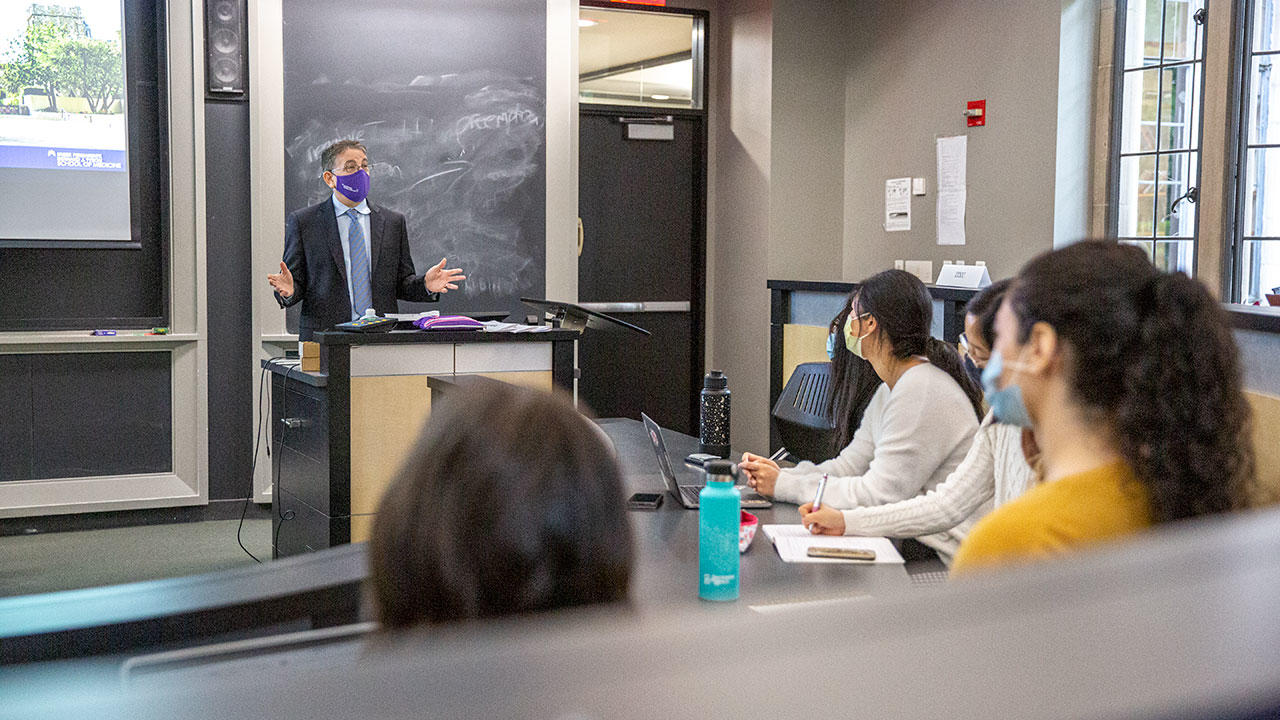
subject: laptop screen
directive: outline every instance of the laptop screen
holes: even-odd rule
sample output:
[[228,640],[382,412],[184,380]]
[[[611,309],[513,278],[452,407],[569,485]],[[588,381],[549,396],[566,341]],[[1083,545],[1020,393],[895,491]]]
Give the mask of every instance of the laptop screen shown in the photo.
[[678,495],[679,491],[675,474],[671,466],[661,430],[657,423],[645,414],[641,413],[642,420],[655,452],[662,475],[669,491]]

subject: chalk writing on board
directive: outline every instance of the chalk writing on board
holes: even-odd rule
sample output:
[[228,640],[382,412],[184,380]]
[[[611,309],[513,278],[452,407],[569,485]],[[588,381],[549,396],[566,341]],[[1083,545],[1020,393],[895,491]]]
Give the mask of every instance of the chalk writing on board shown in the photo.
[[545,286],[545,176],[544,171],[545,103],[541,82],[494,71],[475,71],[440,75],[418,75],[410,81],[335,82],[322,75],[287,91],[286,97],[311,109],[286,134],[286,195],[292,209],[319,202],[331,194],[320,179],[319,155],[332,141],[355,137],[368,147],[372,179],[371,201],[406,215],[412,255],[419,272],[443,257],[465,270],[469,280],[445,298],[456,308],[517,310],[520,294],[539,294]]

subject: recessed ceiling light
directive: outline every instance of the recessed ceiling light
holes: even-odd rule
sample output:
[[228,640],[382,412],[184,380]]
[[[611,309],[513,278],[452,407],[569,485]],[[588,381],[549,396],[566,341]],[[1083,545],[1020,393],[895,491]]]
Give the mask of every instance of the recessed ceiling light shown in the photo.
[[598,21],[592,19],[586,18],[579,18],[578,23],[580,28],[590,27],[599,24]]

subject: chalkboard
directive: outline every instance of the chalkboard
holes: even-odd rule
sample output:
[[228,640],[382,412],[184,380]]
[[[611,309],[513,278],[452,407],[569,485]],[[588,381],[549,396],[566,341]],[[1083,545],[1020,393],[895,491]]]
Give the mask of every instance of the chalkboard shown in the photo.
[[519,296],[543,297],[545,286],[545,164],[546,0],[485,0],[459,3],[454,0],[369,0],[356,3],[318,0],[284,3],[285,206],[292,211],[326,199],[331,193],[321,180],[321,150],[336,140],[355,137],[368,146],[372,180],[370,201],[406,215],[413,259],[419,274],[444,257],[468,274],[464,286],[431,306],[401,302],[402,310],[503,310],[522,313]]

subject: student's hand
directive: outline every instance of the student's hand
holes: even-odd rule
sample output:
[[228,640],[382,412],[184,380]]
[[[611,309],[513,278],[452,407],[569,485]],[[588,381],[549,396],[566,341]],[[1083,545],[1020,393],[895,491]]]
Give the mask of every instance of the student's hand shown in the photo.
[[774,461],[762,456],[755,455],[751,453],[744,453],[742,461],[739,465],[740,469],[747,474],[748,480],[747,485],[762,495],[773,495],[780,467]]
[[281,272],[278,274],[268,274],[267,278],[270,284],[277,293],[283,298],[290,298],[294,291],[294,286],[293,277],[289,269],[285,263],[281,261],[280,266]]
[[802,517],[802,524],[814,535],[843,535],[846,527],[842,512],[834,508],[824,506],[815,512],[811,502],[800,506],[799,511]]
[[459,288],[455,283],[466,279],[459,268],[445,269],[447,258],[442,258],[441,262],[427,270],[424,278],[425,286],[429,292],[438,293],[444,293]]

